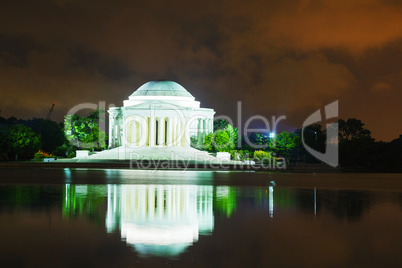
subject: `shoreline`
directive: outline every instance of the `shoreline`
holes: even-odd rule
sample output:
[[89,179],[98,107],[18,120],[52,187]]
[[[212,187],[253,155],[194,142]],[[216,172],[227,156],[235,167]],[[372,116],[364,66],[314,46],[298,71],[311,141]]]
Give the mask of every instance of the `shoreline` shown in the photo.
[[[253,165],[249,164],[240,163],[236,161],[222,162],[214,162],[216,163],[197,161],[171,160],[118,160],[81,160],[58,160],[51,162],[20,161],[0,162],[0,168],[89,168],[120,169],[167,170],[216,170],[239,171],[253,171],[276,172],[309,173],[334,173],[353,172],[353,170],[337,167],[336,169],[323,164],[297,163],[300,165],[293,165],[281,168],[258,164]],[[361,174],[367,171],[360,171]]]
[[390,170],[378,169],[367,169],[344,167],[339,166],[334,168],[322,163],[309,163],[301,162],[288,166],[279,168],[260,164],[256,164],[252,165],[237,161],[210,162],[190,160],[99,160],[77,159],[61,159],[51,162],[37,162],[32,160],[24,161],[12,161],[0,162],[0,168],[73,168],[104,169],[123,169],[156,170],[200,170],[245,171],[278,172],[282,173],[286,172],[295,173],[394,173],[398,174],[402,173],[402,169],[395,168]]

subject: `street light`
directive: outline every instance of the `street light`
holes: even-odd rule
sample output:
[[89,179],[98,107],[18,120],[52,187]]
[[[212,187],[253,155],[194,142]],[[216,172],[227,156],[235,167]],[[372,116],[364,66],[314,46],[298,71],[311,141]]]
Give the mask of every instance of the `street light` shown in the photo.
[[274,132],[270,132],[269,136],[270,138],[274,138],[275,137],[275,133]]

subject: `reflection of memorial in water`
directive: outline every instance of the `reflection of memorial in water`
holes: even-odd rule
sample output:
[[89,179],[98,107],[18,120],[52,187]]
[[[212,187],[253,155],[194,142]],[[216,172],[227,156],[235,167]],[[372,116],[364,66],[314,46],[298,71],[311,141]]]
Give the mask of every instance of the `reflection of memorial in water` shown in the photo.
[[122,238],[129,244],[133,245],[136,250],[142,255],[152,255],[173,256],[181,253],[189,246],[198,241],[199,235],[208,235],[212,233],[214,225],[213,208],[213,186],[179,185],[109,185],[108,188],[106,226],[108,232],[111,232],[120,230]]

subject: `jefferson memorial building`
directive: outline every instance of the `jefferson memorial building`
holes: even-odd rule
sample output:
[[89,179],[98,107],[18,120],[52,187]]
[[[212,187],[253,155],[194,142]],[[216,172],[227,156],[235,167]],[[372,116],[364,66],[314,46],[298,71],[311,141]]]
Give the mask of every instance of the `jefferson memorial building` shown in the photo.
[[199,102],[183,87],[174,81],[151,81],[144,84],[131,94],[128,99],[123,101],[123,107],[113,107],[108,110],[109,116],[109,149],[89,156],[88,158],[97,159],[154,159],[162,157],[169,159],[192,159],[194,154],[203,154],[204,157],[211,158],[208,154],[190,147],[190,143],[201,144],[205,136],[213,132],[213,121],[215,110],[208,108],[201,108]]
[[120,146],[125,146],[133,148],[141,146],[147,146],[151,147],[160,146],[179,146],[184,147],[190,145],[190,138],[194,136],[202,140],[206,134],[213,132],[213,117],[215,113],[213,109],[204,108],[200,108],[200,103],[183,87],[176,82],[168,81],[152,81],[143,85],[139,88],[123,102],[123,107],[116,107],[109,109],[109,147],[112,148]]

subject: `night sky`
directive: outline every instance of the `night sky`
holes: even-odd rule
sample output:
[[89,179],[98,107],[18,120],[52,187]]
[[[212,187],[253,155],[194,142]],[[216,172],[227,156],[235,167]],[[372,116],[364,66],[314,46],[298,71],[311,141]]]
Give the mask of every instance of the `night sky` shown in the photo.
[[118,106],[141,85],[150,80],[163,79],[174,80],[182,85],[201,102],[201,106],[214,108],[218,115],[225,114],[235,118],[237,101],[243,101],[243,123],[248,116],[259,114],[267,117],[284,115],[288,118],[279,125],[285,129],[299,128],[307,116],[331,102],[339,100],[340,118],[354,117],[362,120],[371,131],[374,138],[387,141],[397,138],[402,132],[401,116],[402,80],[402,2],[398,0],[359,0],[337,1],[332,0],[220,1],[176,1],[72,0],[24,1],[14,0],[0,3],[0,116],[7,118],[13,116],[19,118],[46,117],[51,105],[55,103],[52,119],[60,122],[68,110],[78,103],[103,101]]

